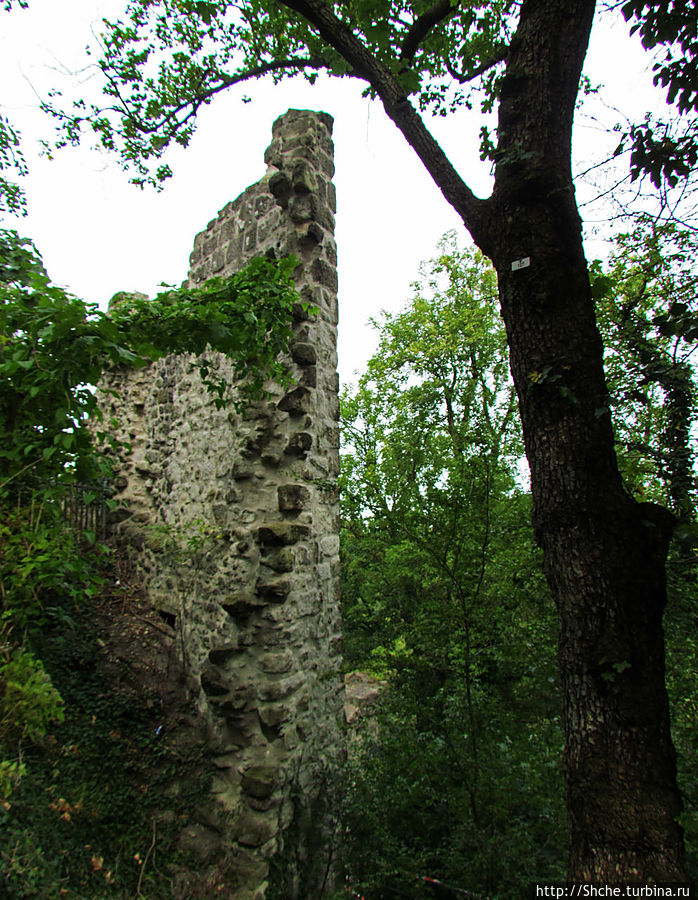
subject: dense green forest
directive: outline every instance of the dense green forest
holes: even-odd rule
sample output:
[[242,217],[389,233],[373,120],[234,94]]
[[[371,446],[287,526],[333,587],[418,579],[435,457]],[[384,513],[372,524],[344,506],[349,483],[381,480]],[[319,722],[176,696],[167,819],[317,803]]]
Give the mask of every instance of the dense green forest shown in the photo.
[[[342,520],[343,598],[347,665],[370,671],[384,684],[376,722],[370,720],[352,756],[347,814],[351,873],[369,897],[412,896],[424,875],[483,896],[518,898],[533,879],[564,880],[566,839],[560,758],[563,744],[560,691],[555,662],[556,616],[530,526],[531,501],[492,270],[477,251],[460,251],[449,234],[423,274],[405,311],[376,320],[380,344],[358,386],[343,397]],[[695,650],[695,443],[691,436],[697,389],[692,365],[693,337],[666,325],[667,300],[674,314],[685,314],[695,301],[695,233],[642,220],[632,233],[620,237],[610,263],[594,265],[598,315],[604,336],[618,450],[628,492],[666,504],[680,520],[669,562],[670,599],[666,617],[669,686],[692,877],[696,874],[696,705],[698,701]]]

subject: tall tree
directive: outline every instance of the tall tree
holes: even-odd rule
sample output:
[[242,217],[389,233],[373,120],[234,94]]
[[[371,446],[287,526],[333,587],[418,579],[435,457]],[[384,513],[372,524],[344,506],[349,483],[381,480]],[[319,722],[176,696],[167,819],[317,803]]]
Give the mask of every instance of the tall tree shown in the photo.
[[[370,623],[371,643],[382,645],[407,638],[411,647],[431,642],[430,654],[443,655],[443,669],[449,669],[449,634],[467,632],[460,644],[467,649],[460,664],[467,683],[472,662],[467,640],[472,615],[479,616],[487,604],[479,595],[493,596],[490,558],[503,533],[504,506],[510,501],[514,520],[527,504],[515,486],[515,466],[522,452],[513,388],[509,379],[504,331],[496,313],[496,284],[493,271],[478,252],[458,250],[453,233],[440,244],[440,257],[421,269],[423,277],[407,309],[396,315],[385,314],[373,324],[380,329],[380,344],[355,392],[346,389],[341,402],[343,442],[341,490],[345,603],[356,600]],[[428,632],[440,632],[442,640],[429,640]]]
[[[576,880],[682,879],[684,872],[682,835],[676,819],[680,809],[664,679],[662,616],[666,601],[665,562],[674,520],[664,507],[635,500],[624,487],[616,459],[601,341],[596,325],[570,163],[573,116],[595,8],[595,0],[499,0],[493,3],[410,0],[280,0],[131,0],[128,22],[108,25],[101,64],[107,79],[108,108],[66,116],[66,139],[75,139],[88,119],[107,147],[119,146],[126,161],[136,161],[140,180],[167,177],[166,165],[149,174],[169,141],[188,142],[197,110],[226,87],[266,74],[276,78],[303,71],[311,80],[319,70],[362,79],[413,148],[480,248],[494,262],[532,482],[534,528],[559,616],[559,666],[563,691],[566,744],[564,757],[570,837],[569,876]],[[469,101],[468,86],[485,82],[485,108],[498,100],[498,127],[493,149],[495,184],[490,198],[478,199],[435,140],[409,98],[443,112]],[[626,15],[647,16],[646,4],[628,3]],[[697,39],[689,28],[685,36],[692,53]],[[667,74],[670,91],[681,74]],[[675,16],[693,15],[684,3]]]
[[378,717],[351,747],[345,860],[356,890],[370,897],[409,895],[416,871],[501,898],[519,898],[532,878],[559,878],[563,869],[564,830],[558,756],[561,739],[557,685],[554,675],[554,614],[528,524],[531,497],[515,483],[522,445],[508,369],[504,330],[497,312],[495,275],[476,250],[458,251],[452,234],[439,245],[440,257],[423,266],[413,299],[399,314],[384,314],[376,323],[381,341],[355,391],[346,389],[342,404],[342,587],[346,658],[350,666],[373,669],[389,682]]

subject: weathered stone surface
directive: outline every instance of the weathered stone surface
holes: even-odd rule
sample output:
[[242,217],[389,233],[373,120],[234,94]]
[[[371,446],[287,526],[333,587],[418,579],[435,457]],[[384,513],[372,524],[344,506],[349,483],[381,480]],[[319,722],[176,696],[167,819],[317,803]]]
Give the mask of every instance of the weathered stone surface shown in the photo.
[[323,242],[325,235],[323,228],[315,222],[309,222],[304,230],[299,232],[299,238],[302,248],[307,250],[314,245],[318,245]]
[[299,432],[292,435],[284,451],[285,454],[302,458],[306,457],[308,452],[312,446],[313,439],[311,434],[306,432]]
[[293,190],[298,194],[306,194],[317,193],[318,189],[318,178],[312,166],[304,159],[298,159],[294,163],[291,169],[291,174]]
[[246,619],[263,605],[253,594],[241,593],[230,597],[221,603],[221,608],[230,616],[234,619]]
[[287,573],[293,570],[295,562],[295,555],[292,547],[284,547],[271,554],[266,554],[264,560],[265,565],[269,566],[274,571],[280,573]]
[[229,662],[239,651],[239,647],[237,643],[232,644],[228,644],[218,647],[212,648],[209,652],[208,656],[211,663],[216,666]]
[[[301,300],[294,305],[294,331],[286,363],[296,382],[290,390],[267,384],[269,395],[240,414],[231,407],[217,411],[188,356],[169,356],[144,369],[115,371],[107,377],[102,402],[106,418],[120,421],[120,435],[132,448],[123,452],[115,484],[128,509],[112,519],[115,538],[130,556],[151,602],[174,617],[180,651],[198,707],[208,722],[212,781],[209,811],[183,834],[179,845],[200,860],[202,881],[226,865],[225,880],[238,900],[262,900],[268,888],[269,859],[284,847],[284,831],[292,821],[293,797],[320,790],[317,760],[339,761],[343,746],[338,587],[332,566],[337,557],[338,512],[336,495],[326,483],[338,473],[336,345],[337,290],[331,117],[293,109],[274,123],[272,144],[264,156],[270,168],[263,179],[225,206],[194,241],[189,285],[239,270],[255,255],[275,259],[294,254],[300,261],[294,277]],[[206,359],[217,372],[233,379],[229,360],[209,352]]]
[[283,522],[263,526],[258,529],[258,539],[262,545],[287,545],[294,544],[302,538],[310,535],[310,530],[308,526]]
[[261,813],[249,809],[235,824],[234,829],[238,842],[245,847],[258,847],[274,837],[278,830],[278,825],[273,815]]
[[242,461],[238,461],[233,465],[232,474],[233,478],[237,480],[245,480],[251,478],[254,473],[254,470],[252,466]]
[[307,412],[308,403],[307,403],[310,393],[307,388],[302,386],[294,389],[284,396],[278,405],[279,409],[287,412],[292,416],[299,416]]
[[294,342],[291,346],[291,354],[292,358],[297,364],[302,366],[313,365],[317,362],[317,353],[315,347],[309,343]]
[[222,672],[218,667],[212,664],[205,664],[200,676],[202,689],[209,697],[227,694],[230,688],[230,680],[226,673]]
[[278,653],[266,653],[260,659],[260,666],[265,673],[270,674],[281,674],[286,673],[292,670],[294,661],[292,655],[286,651]]
[[278,496],[278,507],[281,512],[299,512],[305,508],[310,498],[310,492],[305,486],[294,484],[280,485],[277,490]]
[[303,369],[301,377],[301,384],[308,387],[317,387],[317,368],[314,366],[308,366]]
[[229,718],[251,705],[256,697],[256,690],[254,685],[248,683],[239,685],[234,689],[222,696],[210,698],[210,702],[216,706],[219,712]]
[[272,580],[260,579],[257,583],[256,588],[257,594],[271,602],[277,603],[284,602],[291,590],[291,584],[289,580]]
[[247,769],[242,776],[242,788],[245,793],[259,799],[266,799],[273,793],[278,783],[278,771],[277,767],[269,765],[255,765]]

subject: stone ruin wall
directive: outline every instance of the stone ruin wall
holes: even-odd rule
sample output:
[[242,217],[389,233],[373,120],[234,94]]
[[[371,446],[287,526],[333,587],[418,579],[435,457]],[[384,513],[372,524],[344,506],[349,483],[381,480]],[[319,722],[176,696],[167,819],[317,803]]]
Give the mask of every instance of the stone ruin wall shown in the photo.
[[[277,258],[293,253],[300,261],[295,277],[298,293],[319,310],[310,317],[297,307],[288,363],[296,383],[286,390],[269,384],[271,398],[251,405],[241,417],[229,407],[217,411],[187,356],[172,355],[143,370],[113,372],[108,385],[115,393],[104,400],[106,417],[115,419],[131,450],[122,456],[117,484],[126,515],[115,527],[117,541],[129,550],[149,599],[173,626],[194,697],[211,730],[208,742],[214,768],[211,803],[188,834],[203,863],[217,864],[225,857],[231,895],[242,900],[266,897],[271,859],[303,853],[282,837],[299,813],[296,797],[316,798],[322,781],[341,757],[343,743],[343,694],[339,603],[337,474],[338,466],[337,288],[331,116],[293,109],[274,123],[272,142],[265,155],[267,175],[224,208],[195,240],[188,283],[193,286],[212,276],[234,273],[259,254]],[[283,896],[310,896],[309,889],[291,876]],[[211,353],[212,365],[230,372],[229,360]]]

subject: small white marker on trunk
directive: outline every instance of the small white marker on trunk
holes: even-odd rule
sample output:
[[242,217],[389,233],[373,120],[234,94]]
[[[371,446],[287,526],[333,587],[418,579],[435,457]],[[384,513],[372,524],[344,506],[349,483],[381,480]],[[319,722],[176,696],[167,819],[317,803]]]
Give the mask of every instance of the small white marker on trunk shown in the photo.
[[530,257],[526,257],[512,262],[511,267],[512,271],[517,271],[521,269],[529,267],[531,263]]

